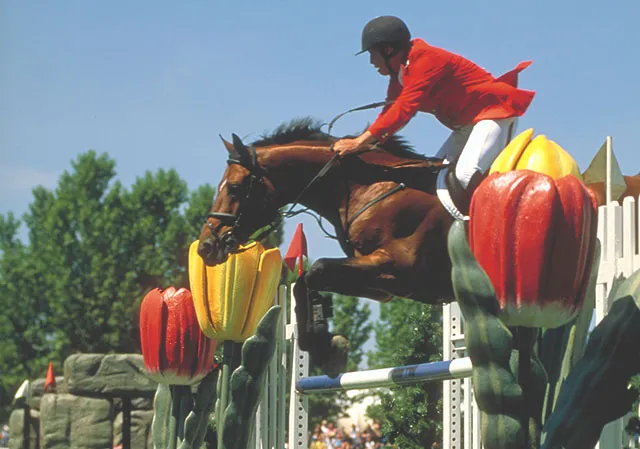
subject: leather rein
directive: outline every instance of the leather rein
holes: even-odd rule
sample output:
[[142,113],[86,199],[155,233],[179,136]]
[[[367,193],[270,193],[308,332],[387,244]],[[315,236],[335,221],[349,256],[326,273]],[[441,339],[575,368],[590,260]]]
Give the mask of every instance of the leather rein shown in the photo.
[[[206,217],[206,224],[217,243],[227,254],[236,251],[240,245],[235,233],[242,223],[243,211],[251,201],[251,195],[256,186],[265,188],[264,179],[266,172],[258,165],[256,148],[252,145],[248,147],[250,158],[249,162],[240,157],[230,157],[227,161],[227,165],[236,164],[240,165],[249,171],[249,186],[236,214],[216,212],[209,212]],[[313,216],[326,237],[339,241],[343,247],[352,248],[353,246],[348,236],[352,223],[369,208],[397,192],[405,188],[405,184],[401,183],[370,201],[357,211],[349,218],[347,209],[344,223],[337,235],[331,235],[324,227],[322,223],[322,217],[306,208],[295,211],[293,210],[300,202],[309,189],[326,175],[340,159],[340,154],[336,153],[319,171],[300,192],[286,212],[279,212],[273,222],[269,225],[256,231],[250,236],[248,241],[261,241],[286,219],[304,213]],[[388,104],[390,102],[377,102],[349,110],[336,116],[329,124],[329,133],[334,123],[347,113],[374,108]],[[347,196],[347,208],[350,198],[350,192],[348,180],[345,176],[345,181]],[[226,225],[232,227],[221,236],[219,234],[220,228]],[[378,142],[371,147],[355,154],[371,151],[379,147]],[[219,224],[215,227],[209,222],[211,218],[219,220]],[[333,143],[329,148],[333,150]]]

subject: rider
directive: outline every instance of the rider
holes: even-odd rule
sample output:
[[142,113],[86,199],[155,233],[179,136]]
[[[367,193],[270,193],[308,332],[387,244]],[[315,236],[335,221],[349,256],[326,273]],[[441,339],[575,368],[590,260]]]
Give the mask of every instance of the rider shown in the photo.
[[[332,148],[342,156],[363,149],[375,141],[383,142],[406,125],[418,111],[431,113],[452,132],[435,156],[455,164],[455,170],[440,178],[438,193],[448,211],[460,219],[467,214],[471,194],[480,182],[494,160],[510,139],[518,116],[524,115],[536,92],[516,88],[518,73],[530,65],[530,61],[519,64],[515,69],[497,78],[474,63],[456,54],[428,44],[420,38],[412,39],[407,25],[399,18],[392,16],[380,16],[368,22],[362,32],[362,49],[357,55],[369,51],[370,62],[382,76],[390,76],[385,106],[373,124],[361,136],[338,140]],[[450,202],[443,201],[450,196]]]

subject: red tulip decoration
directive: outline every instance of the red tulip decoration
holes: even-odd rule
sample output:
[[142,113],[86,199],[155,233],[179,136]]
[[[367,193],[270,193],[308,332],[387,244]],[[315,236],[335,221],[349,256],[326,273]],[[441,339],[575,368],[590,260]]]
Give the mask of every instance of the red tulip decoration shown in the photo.
[[493,173],[480,185],[474,194],[470,208],[469,236],[470,246],[476,258],[491,280],[501,307],[501,320],[509,326],[556,328],[570,321],[582,307],[594,257],[597,226],[597,200],[579,179],[571,175],[556,179],[544,174],[527,170],[519,170],[502,173]]
[[199,382],[213,369],[216,342],[208,338],[202,333],[196,315],[191,292],[183,288],[177,290],[172,286],[163,291],[157,288],[149,292],[142,301],[140,312],[140,331],[142,351],[145,367],[151,378],[160,383],[175,385],[189,385]]

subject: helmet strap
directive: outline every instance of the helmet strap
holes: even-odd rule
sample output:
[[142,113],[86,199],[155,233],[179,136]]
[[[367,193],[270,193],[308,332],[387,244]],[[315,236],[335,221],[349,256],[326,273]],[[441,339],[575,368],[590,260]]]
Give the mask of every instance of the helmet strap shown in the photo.
[[386,66],[388,70],[393,76],[397,77],[398,73],[397,71],[393,70],[392,66],[391,65],[391,59],[401,52],[402,50],[398,49],[394,47],[391,47],[391,52],[388,53],[384,51],[381,52]]
[[389,73],[396,77],[398,73],[394,70],[393,69],[390,62],[391,57],[386,55],[384,57],[384,61]]

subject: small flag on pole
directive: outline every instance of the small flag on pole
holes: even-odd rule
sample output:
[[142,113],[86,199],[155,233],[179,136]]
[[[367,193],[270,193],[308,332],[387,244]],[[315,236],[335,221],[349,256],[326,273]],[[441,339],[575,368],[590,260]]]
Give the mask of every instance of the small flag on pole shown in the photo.
[[44,391],[47,392],[51,390],[55,389],[56,385],[55,375],[54,373],[53,366],[52,362],[49,362],[49,364],[47,374],[45,380],[44,387]]
[[[584,184],[603,183],[605,192],[607,192],[607,184],[610,182],[611,201],[616,201],[627,188],[626,182],[611,148],[610,138],[606,140],[602,145],[594,157],[589,166],[582,175]],[[610,152],[610,180],[608,174],[607,153]]]
[[286,253],[284,260],[290,271],[294,272],[296,261],[298,261],[298,277],[303,273],[303,255],[308,257],[307,248],[307,244],[306,237],[304,233],[302,223],[299,223]]

